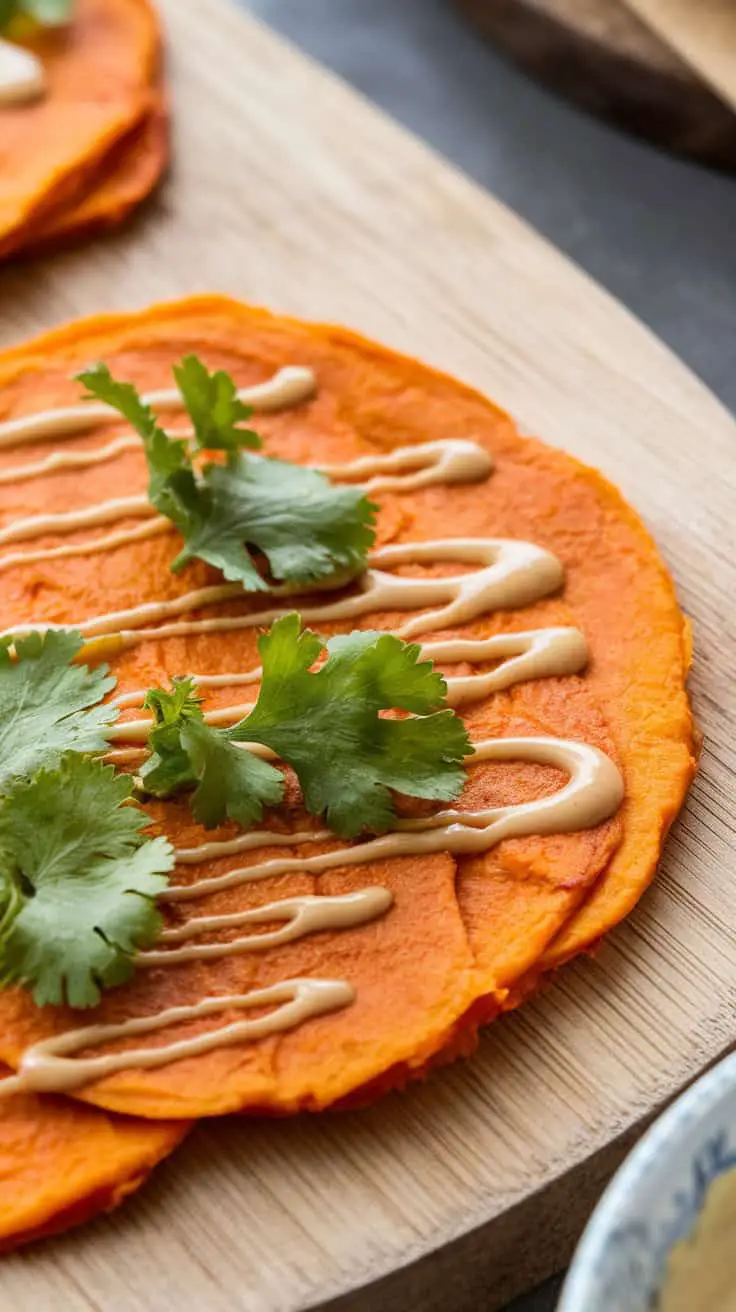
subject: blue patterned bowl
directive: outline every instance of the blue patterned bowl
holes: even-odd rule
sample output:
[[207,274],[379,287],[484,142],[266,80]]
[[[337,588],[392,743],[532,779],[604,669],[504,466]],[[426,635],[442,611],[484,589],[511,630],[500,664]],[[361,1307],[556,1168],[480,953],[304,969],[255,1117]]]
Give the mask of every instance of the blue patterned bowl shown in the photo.
[[671,1247],[691,1229],[701,1208],[707,1188],[717,1176],[736,1166],[736,1053],[705,1074],[662,1115],[633,1150],[604,1193],[581,1239],[558,1305],[558,1312],[653,1312],[666,1260]]

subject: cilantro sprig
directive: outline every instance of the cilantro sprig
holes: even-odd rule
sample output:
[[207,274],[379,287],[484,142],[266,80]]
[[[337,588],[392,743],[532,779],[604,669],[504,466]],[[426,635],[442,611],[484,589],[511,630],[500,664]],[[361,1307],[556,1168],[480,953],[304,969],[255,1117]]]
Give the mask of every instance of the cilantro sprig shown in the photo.
[[84,645],[80,633],[67,630],[49,631],[0,642],[0,986],[16,983],[31,987],[37,1005],[68,1003],[75,1008],[96,1005],[102,988],[123,982],[133,972],[135,952],[155,939],[161,921],[152,900],[166,884],[165,874],[173,868],[173,852],[167,841],[142,834],[150,819],[130,802],[134,780],[93,759],[107,748],[107,731],[118,715],[118,708],[98,703],[116,685],[105,664],[93,669],[75,661]]
[[[31,989],[37,1005],[95,1006],[102,989],[125,982],[134,970],[136,954],[154,941],[162,924],[155,904],[175,860],[168,841],[144,834],[150,819],[133,802],[133,780],[99,761],[119,710],[101,702],[116,684],[104,665],[92,670],[77,661],[84,642],[76,631],[52,630],[0,642],[0,987],[15,982]],[[258,702],[241,723],[222,731],[208,726],[192,680],[149,691],[145,706],[153,713],[150,753],[139,774],[144,790],[162,798],[190,788],[193,813],[208,828],[228,817],[248,828],[285,797],[283,771],[243,746],[260,744],[295,771],[306,808],[345,838],[388,830],[396,817],[394,793],[443,802],[457,797],[464,783],[463,758],[472,751],[463,723],[445,704],[446,685],[416,647],[387,634],[360,632],[323,641],[293,614],[280,620],[258,641],[263,670]],[[336,487],[316,471],[255,454],[261,444],[232,378],[189,355],[173,371],[194,432],[190,439],[169,435],[132,384],[115,380],[104,364],[80,376],[91,395],[120,412],[141,436],[149,468],[149,499],[180,531],[185,542],[171,569],[199,557],[251,591],[265,591],[273,581],[301,585],[363,569],[373,538],[374,508],[357,488]],[[220,460],[202,464],[203,452],[220,452]]]
[[246,829],[262,818],[264,806],[275,806],[282,800],[284,787],[281,773],[266,762],[238,748],[228,733],[213,731],[205,724],[201,704],[190,679],[173,680],[171,692],[155,688],[149,691],[144,706],[154,712],[154,726],[149,739],[151,754],[138,773],[145,789],[155,796],[167,797],[185,787],[195,787],[191,805],[194,816],[207,827],[213,827],[227,815]]
[[69,752],[53,768],[39,770],[32,780],[16,783],[0,804],[0,976],[4,984],[17,983],[32,987],[34,1000],[39,1006],[68,1004],[77,1009],[96,1005],[102,989],[125,982],[133,972],[135,953],[155,941],[161,922],[154,900],[167,884],[166,875],[174,867],[174,851],[164,838],[147,839],[142,832],[150,819],[130,802],[133,779],[86,757]]
[[[463,721],[445,705],[446,683],[429,662],[421,662],[419,645],[407,644],[389,633],[357,632],[327,640],[302,626],[298,613],[277,620],[259,641],[263,677],[258,699],[251,713],[231,729],[217,730],[206,725],[191,681],[178,681],[170,692],[151,690],[147,702],[157,722],[151,736],[152,754],[140,774],[146,790],[163,797],[196,784],[192,805],[195,817],[210,828],[228,816],[246,826],[261,819],[264,807],[280,802],[284,786],[281,771],[235,744],[260,742],[293,768],[299,780],[306,810],[325,818],[332,830],[348,839],[364,831],[379,833],[390,828],[396,816],[392,791],[429,800],[448,801],[458,797],[464,782],[463,760],[472,750]],[[410,711],[412,718],[387,718],[384,711]],[[328,660],[317,670],[311,669],[325,648]]]
[[68,750],[86,753],[103,752],[107,746],[106,731],[119,715],[117,708],[98,704],[116,684],[105,664],[92,669],[74,662],[83,645],[82,635],[72,630],[50,630],[44,634],[32,633],[15,641],[15,660],[11,654],[11,638],[0,640],[0,794],[12,780],[31,776],[36,770],[57,760],[60,754]]
[[[259,557],[265,558],[272,581],[300,586],[310,584],[338,573],[354,574],[365,568],[367,552],[374,542],[374,507],[357,487],[336,486],[313,469],[244,452],[244,447],[254,450],[262,445],[255,431],[238,426],[252,413],[238,398],[235,382],[223,370],[211,374],[196,356],[188,356],[174,370],[175,380],[194,427],[194,442],[168,436],[133,384],[115,380],[105,363],[78,375],[89,396],[105,402],[121,414],[142,437],[149,470],[149,498],[154,506],[177,527],[185,544],[170,566],[177,573],[196,557],[219,569],[229,581],[241,582],[247,591],[266,591],[270,584],[259,568]],[[195,468],[194,457],[205,450],[223,452],[225,461]]]
[[[83,644],[78,632],[51,631],[0,644],[0,987],[15,983],[31,988],[37,1005],[96,1006],[102,989],[126,982],[134,970],[136,954],[154,941],[162,924],[155,900],[166,885],[175,857],[167,840],[147,837],[148,816],[132,802],[133,780],[95,759],[107,746],[106,731],[118,715],[116,708],[99,704],[115,683],[104,665],[92,670],[76,662]],[[208,727],[192,679],[174,680],[170,690],[150,689],[145,702],[154,717],[149,756],[139,773],[145,791],[163,798],[190,787],[194,815],[209,828],[228,816],[246,828],[284,798],[282,771],[241,746],[260,742],[293,768],[301,785],[305,807],[345,838],[389,828],[396,816],[392,791],[435,800],[452,800],[463,788],[463,758],[472,750],[462,721],[444,703],[446,684],[414,646],[385,633],[358,632],[324,641],[292,614],[276,622],[258,642],[263,666],[259,699],[250,714],[229,730]],[[411,718],[386,717],[386,712],[408,712]],[[328,659],[315,669],[325,649]]]
[[237,426],[251,417],[253,410],[238,398],[235,381],[223,370],[210,373],[202,361],[195,355],[189,355],[172,368],[176,383],[194,427],[196,450],[222,450],[234,452],[243,447],[258,449],[261,445],[261,439],[255,431]]

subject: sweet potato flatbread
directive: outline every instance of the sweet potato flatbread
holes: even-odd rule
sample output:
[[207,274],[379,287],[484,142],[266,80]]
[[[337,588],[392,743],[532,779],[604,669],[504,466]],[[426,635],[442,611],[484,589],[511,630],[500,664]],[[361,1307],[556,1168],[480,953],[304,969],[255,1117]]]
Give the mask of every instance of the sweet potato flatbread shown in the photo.
[[[218,298],[199,298],[132,316],[110,316],[61,329],[0,358],[0,422],[79,404],[74,372],[96,358],[145,392],[169,386],[171,365],[193,352],[247,389],[279,377],[279,370],[312,371],[313,388],[279,406],[262,404],[253,418],[268,456],[331,470],[338,481],[356,477],[343,467],[360,460],[379,510],[365,605],[351,583],[337,593],[303,592],[295,601],[246,595],[200,558],[171,573],[179,535],[145,504],[146,459],[125,425],[104,417],[61,442],[40,423],[31,446],[12,444],[12,429],[0,431],[0,566],[3,573],[4,629],[57,624],[80,628],[89,639],[83,658],[108,660],[124,704],[122,722],[141,718],[139,691],[196,671],[207,711],[224,711],[257,695],[226,680],[259,667],[257,636],[272,612],[296,607],[325,636],[358,628],[388,630],[422,642],[452,683],[467,675],[473,690],[461,709],[473,742],[492,745],[470,769],[446,845],[402,853],[390,843],[370,862],[305,814],[293,779],[283,805],[263,819],[274,846],[248,848],[233,824],[205,834],[180,798],[146,807],[179,851],[172,896],[161,895],[169,942],[189,943],[187,923],[206,916],[211,924],[195,938],[211,952],[166,962],[160,953],[89,1013],[36,1005],[25,989],[0,994],[0,1054],[15,1067],[39,1041],[91,1023],[124,1028],[76,1040],[56,1074],[75,1095],[112,1109],[154,1117],[205,1115],[234,1110],[292,1111],[377,1095],[448,1054],[469,1049],[477,1025],[491,1018],[541,971],[599,937],[627,911],[653,874],[664,831],[681,802],[694,766],[693,730],[684,686],[687,658],[684,624],[665,569],[638,519],[594,470],[518,434],[507,415],[455,381],[339,329],[286,320]],[[315,897],[342,909],[346,898],[375,897],[376,914],[259,949],[223,950],[243,933],[221,919]],[[497,644],[542,633],[574,656],[489,687],[477,681],[514,655]],[[610,792],[605,808],[560,818],[566,775],[594,792],[596,771]],[[511,830],[467,853],[456,834],[490,833],[495,820],[466,818],[512,807]],[[249,881],[251,867],[285,859],[287,864]],[[26,518],[67,515],[74,507],[74,526],[57,518],[16,528]],[[426,807],[403,805],[400,811],[426,826]],[[271,935],[280,923],[278,908],[260,922]],[[421,581],[443,593],[422,605]],[[99,506],[122,496],[126,501],[99,519]],[[77,465],[48,465],[62,449]],[[17,468],[29,461],[43,467],[18,479]],[[492,644],[473,651],[457,648],[457,640]],[[317,869],[325,852],[339,853],[329,869]],[[144,1046],[145,1063],[119,1055]],[[188,898],[186,886],[220,880]],[[496,586],[507,565],[513,587]],[[165,1024],[155,1018],[173,1008],[182,1009]],[[225,1041],[218,1030],[246,1023]],[[232,850],[198,847],[234,840]],[[577,659],[587,639],[590,660]]]
[[[160,34],[153,7],[145,0],[77,0],[70,23],[60,28],[33,28],[21,34],[20,44],[41,61],[46,89],[36,98],[0,104],[0,256],[25,248],[26,236],[67,206],[73,209],[82,204],[118,145],[140,132],[147,121],[155,122],[160,100],[156,86],[160,59]],[[125,210],[116,192],[109,198],[112,211]],[[146,164],[150,166],[153,153],[146,152]],[[95,203],[95,216],[100,217],[99,203]],[[142,163],[139,154],[136,173]]]
[[23,237],[23,255],[33,255],[52,251],[90,237],[121,224],[137,206],[151,194],[165,170],[169,152],[169,135],[168,112],[161,92],[157,101],[140,122],[109,154],[84,184],[84,193],[79,200],[70,202],[40,220],[37,225],[27,225]]
[[[691,628],[679,610],[673,583],[646,528],[618,491],[595,471],[585,471],[597,495],[601,531],[582,532],[577,543],[575,568],[569,568],[569,599],[596,653],[587,678],[604,712],[624,762],[627,790],[622,812],[624,839],[603,881],[553,943],[540,964],[548,970],[595,943],[632,910],[655,871],[666,834],[678,812],[695,771],[700,744],[684,685],[691,662]],[[618,559],[618,581],[607,590],[600,584],[612,559]]]
[[[188,1130],[186,1123],[150,1122],[114,1116],[61,1097],[23,1093],[3,1099],[0,1121],[0,1250],[64,1231],[116,1206],[144,1183],[154,1166],[177,1146]],[[8,1069],[0,1069],[2,1079],[10,1075]]]

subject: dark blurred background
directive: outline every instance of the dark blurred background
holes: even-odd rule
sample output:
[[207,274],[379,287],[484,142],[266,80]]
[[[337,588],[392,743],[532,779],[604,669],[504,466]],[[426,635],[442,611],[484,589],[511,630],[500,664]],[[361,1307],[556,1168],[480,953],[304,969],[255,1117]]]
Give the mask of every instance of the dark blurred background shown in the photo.
[[246,7],[339,74],[499,197],[604,285],[658,333],[732,409],[736,409],[736,177],[719,174],[628,137],[546,91],[492,51],[446,0],[240,0]]

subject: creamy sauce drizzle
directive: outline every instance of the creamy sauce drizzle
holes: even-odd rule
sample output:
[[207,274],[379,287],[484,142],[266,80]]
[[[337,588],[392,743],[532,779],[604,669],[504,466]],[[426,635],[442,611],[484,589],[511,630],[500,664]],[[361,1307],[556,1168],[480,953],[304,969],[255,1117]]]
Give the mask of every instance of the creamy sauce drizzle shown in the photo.
[[[570,781],[558,792],[526,804],[467,812],[449,809],[418,821],[402,821],[397,831],[372,840],[310,857],[271,860],[189,885],[168,888],[161,899],[170,902],[188,901],[227,888],[294,872],[319,875],[334,869],[366,864],[376,860],[445,851],[464,855],[484,853],[503,839],[531,834],[568,832],[595,826],[614,813],[623,798],[623,781],[610,758],[589,745],[551,738],[489,740],[478,743],[470,763],[484,760],[536,762],[568,771]],[[352,988],[342,981],[294,980],[241,995],[216,998],[111,1025],[91,1025],[35,1044],[23,1054],[17,1076],[3,1083],[2,1091],[65,1092],[130,1067],[150,1068],[289,1029],[304,1020],[347,1005],[355,997]],[[162,1029],[232,1008],[252,1008],[274,1004],[276,1010],[254,1021],[241,1021],[187,1040],[93,1058],[71,1059],[74,1052]],[[315,904],[327,899],[295,898],[234,917],[205,917],[167,935],[170,942],[237,923],[261,923],[285,913],[289,917],[285,931],[291,938],[329,926]],[[211,946],[201,945],[147,954],[149,966],[235,953],[274,945],[263,935]],[[391,895],[384,889],[367,889],[356,903],[343,901],[336,913],[345,927],[366,922],[389,909]],[[196,848],[198,862],[239,849],[273,846],[276,836],[265,832],[243,836],[229,845],[213,843]],[[293,847],[299,841],[315,841],[321,834],[278,836]]]
[[[103,403],[87,402],[75,406],[63,407],[6,421],[0,424],[0,448],[56,439],[69,439],[111,422],[121,422],[119,413]],[[316,377],[310,368],[288,366],[277,371],[272,378],[254,386],[239,389],[238,398],[260,412],[274,412],[294,406],[311,398],[316,390]],[[143,402],[161,411],[179,410],[183,409],[181,396],[176,388],[152,391],[143,396]]]
[[16,520],[0,531],[0,545],[27,540],[46,535],[65,535],[125,518],[142,518],[155,516],[157,512],[145,496],[131,496],[114,499],[75,511],[45,514]]
[[[307,1020],[343,1008],[355,1000],[354,990],[346,982],[309,978],[286,980],[272,986],[240,995],[206,998],[195,1004],[172,1008],[153,1016],[137,1018],[116,1024],[87,1026],[33,1045],[25,1052],[20,1062],[18,1075],[3,1082],[0,1088],[6,1096],[18,1091],[57,1092],[72,1091],[90,1082],[132,1067],[150,1069],[170,1062],[203,1055],[218,1048],[248,1042],[293,1029]],[[250,1010],[272,1005],[275,1010],[255,1019],[238,1021],[189,1039],[159,1047],[135,1049],[96,1058],[69,1060],[70,1054],[85,1048],[153,1032],[232,1009]]]
[[[319,464],[310,467],[334,480],[350,482],[366,478],[366,492],[404,492],[435,484],[469,483],[484,480],[493,470],[493,461],[489,452],[474,442],[461,439],[447,439],[370,456],[339,464]],[[142,449],[138,436],[122,436],[98,448],[83,451],[55,452],[42,460],[15,466],[0,472],[0,484],[13,484],[62,471],[89,467],[107,462],[122,454]],[[188,439],[194,436],[190,428],[169,435]]]
[[[319,606],[298,607],[305,622],[350,620],[377,611],[411,611],[440,606],[408,622],[395,632],[405,640],[433,630],[457,626],[495,609],[507,609],[530,604],[558,590],[564,579],[563,567],[555,556],[531,543],[508,539],[471,539],[457,538],[389,546],[371,554],[372,565],[394,567],[410,564],[432,564],[445,561],[480,565],[476,571],[437,578],[405,578],[371,567],[358,581],[359,591],[351,596]],[[224,584],[204,587],[167,601],[147,603],[124,611],[112,612],[63,626],[43,624],[17,626],[2,633],[2,637],[61,627],[78,628],[86,638],[115,635],[117,650],[145,641],[212,632],[224,632],[267,625],[285,613],[283,608],[252,612],[244,616],[222,617],[159,626],[157,621],[189,611],[244,597],[240,584]]]
[[[605,754],[590,745],[550,737],[481,740],[465,763],[524,761],[555,767],[568,775],[568,782],[556,792],[529,803],[470,811],[447,808],[422,819],[398,820],[392,833],[312,855],[272,858],[188,884],[170,886],[161,896],[161,903],[184,903],[227,889],[292,873],[314,875],[388,858],[443,852],[481,855],[506,838],[590,829],[614,815],[624,797],[621,772]],[[217,997],[117,1024],[90,1025],[35,1044],[22,1055],[18,1074],[0,1085],[0,1090],[70,1091],[130,1067],[152,1068],[281,1032],[352,1003],[355,993],[346,981],[293,979],[240,995]],[[422,611],[395,631],[405,639],[460,625],[491,611],[525,606],[553,593],[563,584],[563,565],[546,550],[521,540],[458,538],[389,546],[375,552],[351,596],[301,608],[304,621],[344,621],[383,611]],[[316,932],[362,926],[388,912],[394,898],[387,888],[370,887],[339,896],[301,895],[235,914],[196,917],[161,934],[156,949],[138,954],[140,967],[156,968],[265,950]],[[557,627],[474,640],[454,639],[425,643],[422,656],[439,664],[496,664],[491,671],[448,679],[448,702],[455,707],[529,679],[580,672],[589,657],[585,638],[577,629]],[[280,608],[236,616],[166,622],[191,611],[244,597],[240,584],[204,587],[178,597],[93,617],[73,626],[29,625],[7,631],[7,637],[37,628],[79,627],[92,648],[125,648],[143,641],[264,626],[285,612]],[[490,456],[472,441],[450,439],[320,468],[329,476],[363,481],[367,492],[410,491],[437,483],[469,482],[487,478],[493,466]],[[0,532],[0,544],[28,540],[45,533],[66,534],[125,517],[146,518],[149,522],[95,541],[0,557],[0,569],[24,562],[106,550],[170,529],[144,498],[128,496],[81,510],[17,520]],[[73,436],[118,417],[107,406],[90,404],[0,423],[0,447]],[[238,853],[335,841],[329,830],[281,834],[259,831],[176,851],[178,865],[195,865]],[[73,1054],[223,1012],[272,1007],[272,1011],[168,1044],[81,1058]],[[238,395],[259,410],[276,410],[310,398],[316,386],[311,370],[287,367],[256,388],[242,389]],[[138,438],[121,437],[94,451],[60,453],[0,474],[1,483],[104,462],[138,445]],[[405,578],[391,572],[407,565],[432,565],[443,561],[477,566],[473,571],[439,578]],[[200,689],[257,684],[261,670],[240,673],[193,676]],[[148,717],[113,727],[112,740],[145,742],[153,722]],[[249,703],[207,712],[209,724],[230,724],[248,713]],[[148,394],[147,401],[163,410],[182,407],[175,389]],[[204,944],[200,936],[254,927],[256,932]],[[120,708],[140,705],[145,694],[140,689],[114,699]],[[117,749],[107,755],[122,763],[139,755],[135,749]],[[238,746],[272,760],[274,754],[260,745],[244,743]]]
[[506,689],[523,681],[546,677],[572,675],[580,672],[589,660],[588,642],[580,631],[571,627],[550,627],[538,630],[498,635],[489,639],[475,640],[454,640],[425,644],[422,650],[424,656],[436,664],[465,662],[482,663],[499,660],[500,664],[489,673],[447,678],[447,701],[450,706],[456,707]]
[[172,531],[172,525],[164,518],[155,518],[135,527],[108,535],[103,538],[35,551],[10,553],[0,556],[0,572],[16,566],[105,552]]
[[[526,680],[578,673],[587,663],[589,654],[587,642],[580,631],[574,628],[558,627],[505,635],[475,641],[453,640],[422,645],[422,656],[436,664],[445,663],[502,661],[497,668],[488,673],[447,678],[447,703],[454,707],[477,700]],[[116,724],[106,734],[111,741],[146,742],[153,723],[152,717]],[[262,670],[258,669],[241,675],[191,676],[199,689],[256,683],[260,678]],[[252,710],[253,703],[244,703],[205,712],[205,722],[215,726],[235,724]],[[124,709],[142,704],[146,694],[144,689],[116,697],[112,704]]]
[[[13,521],[0,532],[0,545],[29,540],[48,534],[67,535],[129,517],[150,518],[154,526],[146,533],[138,529],[124,531],[67,548],[44,548],[32,553],[0,556],[0,571],[16,565],[56,559],[61,555],[92,554],[114,549],[155,533],[175,531],[173,524],[158,513],[146,496],[142,495],[114,499],[78,510],[30,517]],[[475,482],[487,477],[492,469],[492,458],[483,448],[470,441],[446,440],[415,448],[405,448],[384,456],[378,455],[339,465],[312,467],[333,477],[348,480],[371,469],[412,470],[418,467],[418,472],[370,479],[364,485],[366,493],[415,490],[429,485]],[[60,468],[88,467],[132,447],[140,447],[139,438],[121,438],[96,452],[54,453],[45,461],[0,472],[0,484],[46,474]],[[178,436],[192,437],[192,432],[186,431]]]
[[[226,673],[218,675],[196,674],[187,676],[197,685],[198,690],[243,686],[258,683],[261,678],[261,669],[259,667],[251,671]],[[110,703],[122,709],[137,707],[143,704],[147,691],[143,689],[136,689],[124,694],[117,695]]]
[[[498,660],[503,662],[489,674],[447,678],[447,701],[453,706],[506,689],[521,681],[544,677],[570,675],[581,672],[590,658],[587,642],[580,630],[569,627],[551,627],[545,629],[498,635],[489,639],[471,640],[456,639],[422,645],[422,656],[439,665],[465,662],[488,663]],[[216,675],[194,674],[187,676],[202,690],[252,685],[260,682],[262,672],[259,666],[251,671],[223,673]],[[112,704],[122,709],[142,706],[147,690],[139,689],[112,698]]]
[[449,485],[484,481],[494,469],[491,454],[478,444],[468,440],[448,439],[397,449],[390,453],[361,458],[344,465],[324,465],[316,467],[326,476],[342,480],[368,479],[364,486],[367,493],[412,491],[436,484]]
[[[194,918],[180,928],[163,931],[158,940],[162,944],[186,944],[169,950],[153,950],[140,953],[136,959],[138,965],[151,967],[171,964],[177,962],[225,957],[249,951],[257,951],[291,942],[313,933],[330,930],[341,930],[362,925],[384,914],[394,902],[389,889],[376,886],[345,895],[323,896],[305,895],[276,901],[250,911],[229,915]],[[225,943],[203,944],[188,944],[187,940],[203,934],[250,925],[267,924],[274,921],[285,921],[283,928],[261,934],[249,935]]]
[[66,452],[55,452],[41,460],[11,467],[0,472],[0,485],[17,483],[67,470],[85,468],[107,462],[126,452],[141,449],[140,439],[136,436],[124,436],[114,440],[102,447],[91,450]]
[[38,99],[45,94],[46,87],[46,74],[42,62],[30,51],[0,38],[0,106],[20,105]]
[[[313,874],[387,858],[447,851],[457,855],[485,853],[503,839],[537,834],[570,832],[593,827],[613,815],[623,799],[623,781],[618,769],[607,755],[590,745],[554,738],[487,739],[474,744],[475,752],[465,763],[469,766],[485,761],[523,761],[553,766],[569,774],[569,781],[560,791],[529,803],[474,811],[446,809],[419,820],[398,821],[394,832],[342,849],[309,857],[273,859],[254,866],[239,868],[191,885],[171,886],[160,896],[164,902],[182,902],[250,882],[297,872]],[[335,837],[327,831],[276,836],[263,831],[242,836],[226,843],[212,842],[176,852],[178,864],[197,864],[229,854],[276,845],[294,846]]]

